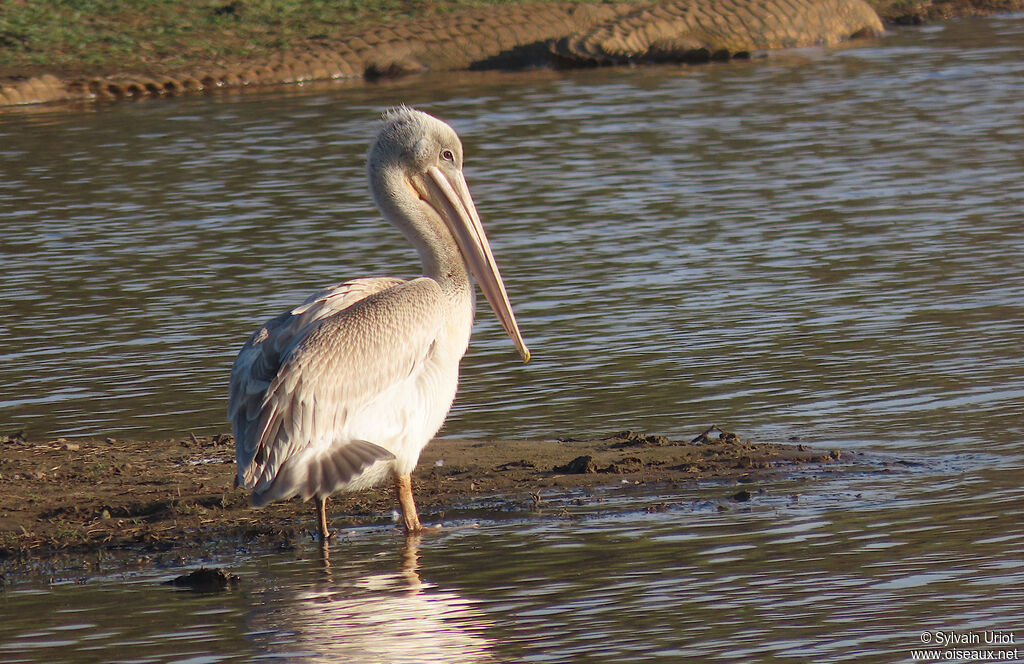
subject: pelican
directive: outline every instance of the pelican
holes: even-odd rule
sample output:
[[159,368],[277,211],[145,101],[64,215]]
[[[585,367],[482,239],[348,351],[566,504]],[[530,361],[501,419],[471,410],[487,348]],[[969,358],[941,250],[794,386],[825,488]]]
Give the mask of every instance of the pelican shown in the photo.
[[237,470],[236,485],[252,491],[252,504],[259,506],[298,495],[305,500],[315,498],[320,538],[327,541],[326,500],[334,492],[360,490],[393,479],[406,533],[423,531],[412,494],[411,474],[422,451],[444,422],[456,393],[459,363],[467,349],[474,315],[473,276],[525,363],[530,358],[462,171],[464,148],[452,127],[423,112],[400,106],[386,112],[379,132],[370,149],[367,167],[370,189],[379,211],[417,248],[424,275],[410,280],[386,277],[355,279],[318,291],[299,306],[267,322],[248,339],[232,366],[227,413],[235,435]]

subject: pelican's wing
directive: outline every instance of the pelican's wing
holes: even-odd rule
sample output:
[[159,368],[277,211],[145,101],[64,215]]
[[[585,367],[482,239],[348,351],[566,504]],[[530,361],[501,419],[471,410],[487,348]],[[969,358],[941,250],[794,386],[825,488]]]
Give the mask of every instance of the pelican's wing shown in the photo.
[[255,442],[248,434],[254,419],[253,415],[259,411],[267,389],[281,368],[284,356],[321,321],[344,310],[353,304],[373,294],[404,283],[402,279],[386,278],[373,278],[341,283],[314,293],[301,305],[269,321],[249,338],[239,353],[233,365],[229,390],[228,418],[234,426],[236,438],[246,449]]
[[370,441],[339,438],[348,418],[393,384],[409,376],[426,358],[443,322],[443,295],[433,280],[374,279],[351,282],[320,292],[301,306],[269,322],[252,336],[243,348],[233,367],[228,411],[235,430],[239,485],[254,490],[254,501],[258,504],[299,494],[306,498],[335,491],[378,460],[393,458],[391,453]]

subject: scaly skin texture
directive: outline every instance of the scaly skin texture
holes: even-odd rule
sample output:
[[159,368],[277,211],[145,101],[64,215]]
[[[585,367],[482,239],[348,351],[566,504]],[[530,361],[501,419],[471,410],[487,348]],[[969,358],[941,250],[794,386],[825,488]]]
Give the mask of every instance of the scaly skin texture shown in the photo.
[[551,50],[569,62],[605,64],[614,64],[642,61],[685,61],[700,62],[712,59],[726,59],[753,51],[835,44],[856,35],[881,34],[883,27],[877,14],[866,3],[856,0],[684,0],[645,4],[583,32],[559,40]]
[[282,84],[302,81],[390,76],[426,71],[511,68],[535,65],[580,66],[652,61],[696,62],[734,57],[751,51],[833,44],[857,35],[879,34],[884,30],[877,14],[864,0],[666,0],[659,2],[620,4],[522,4],[473,9],[443,17],[419,19],[367,28],[358,33],[340,34],[320,50],[278,55],[261,62],[251,62],[170,76],[153,77],[124,75],[67,80],[46,75],[0,86],[0,106],[70,100],[154,97],[260,84]]

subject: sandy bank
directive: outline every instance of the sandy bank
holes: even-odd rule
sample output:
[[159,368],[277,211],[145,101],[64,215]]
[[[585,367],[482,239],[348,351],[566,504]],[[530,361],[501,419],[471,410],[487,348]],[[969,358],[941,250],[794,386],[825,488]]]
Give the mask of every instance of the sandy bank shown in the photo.
[[476,7],[449,0],[398,10],[389,5],[323,13],[291,0],[276,0],[259,9],[236,3],[184,7],[166,0],[148,3],[118,2],[102,12],[84,15],[53,0],[16,5],[0,17],[0,106],[15,107],[51,102],[160,97],[246,87],[341,79],[360,80],[430,71],[519,68],[541,66],[588,66],[650,62],[702,62],[749,56],[750,52],[836,43],[852,37],[879,34],[886,25],[906,25],[956,17],[1024,10],[1024,0],[787,0],[673,0],[618,2],[515,2]]

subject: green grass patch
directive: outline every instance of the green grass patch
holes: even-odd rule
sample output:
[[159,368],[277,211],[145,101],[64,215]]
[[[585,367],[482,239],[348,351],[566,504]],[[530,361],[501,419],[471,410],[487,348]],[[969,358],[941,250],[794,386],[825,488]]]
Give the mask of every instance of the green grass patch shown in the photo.
[[127,71],[156,73],[178,71],[207,64],[247,59],[328,40],[333,36],[361,28],[369,23],[449,12],[469,7],[511,4],[494,0],[445,0],[434,2],[423,0],[211,0],[196,2],[173,0],[0,0],[0,77],[53,71],[66,74]]
[[[471,7],[541,2],[545,0],[203,0],[182,2],[178,0],[0,0],[0,78],[51,73],[64,77],[125,72],[154,74],[181,72],[262,57],[284,50],[294,51],[329,42],[332,38],[382,22],[448,13]],[[1024,0],[867,0],[886,20],[903,23],[992,11],[1021,11]],[[599,3],[612,0],[568,0],[583,3]]]

